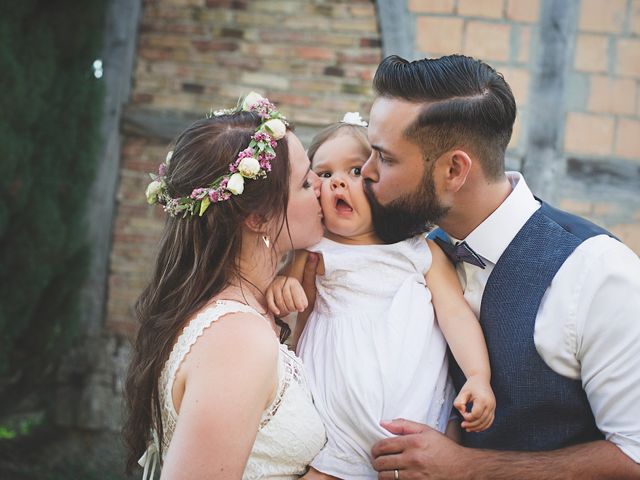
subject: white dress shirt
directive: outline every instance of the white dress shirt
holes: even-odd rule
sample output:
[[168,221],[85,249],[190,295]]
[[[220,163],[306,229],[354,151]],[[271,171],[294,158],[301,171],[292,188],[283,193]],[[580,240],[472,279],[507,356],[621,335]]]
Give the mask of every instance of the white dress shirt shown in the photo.
[[[581,380],[598,427],[606,437],[636,462],[640,463],[640,258],[622,243],[605,235],[598,235],[582,242],[560,268],[542,299],[536,319],[534,340],[537,351],[548,366],[557,373],[566,377]],[[463,240],[487,263],[485,269],[466,263],[459,263],[458,270],[464,289],[464,295],[475,314],[479,316],[483,292],[488,279],[497,261],[518,232],[540,205],[533,196],[521,174],[514,172],[507,172],[513,190],[497,210]]]

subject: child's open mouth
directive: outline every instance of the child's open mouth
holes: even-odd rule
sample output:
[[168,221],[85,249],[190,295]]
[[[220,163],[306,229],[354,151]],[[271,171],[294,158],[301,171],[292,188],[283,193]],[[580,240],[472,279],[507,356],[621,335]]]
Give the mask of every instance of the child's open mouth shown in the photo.
[[340,213],[350,213],[354,210],[353,209],[345,200],[341,198],[337,198],[336,201],[336,207],[335,205],[336,210]]

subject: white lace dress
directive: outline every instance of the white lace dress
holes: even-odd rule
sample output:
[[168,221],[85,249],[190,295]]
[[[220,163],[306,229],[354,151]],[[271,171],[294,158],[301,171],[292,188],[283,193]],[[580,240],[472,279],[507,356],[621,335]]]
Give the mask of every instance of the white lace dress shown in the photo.
[[378,475],[371,466],[371,449],[374,443],[392,435],[379,425],[380,421],[401,417],[429,425],[441,431],[445,430],[450,415],[454,392],[448,375],[447,344],[435,320],[430,291],[426,287],[424,277],[431,265],[431,252],[423,237],[418,236],[398,243],[382,245],[344,245],[325,238],[309,250],[322,253],[326,274],[316,276],[317,296],[314,307],[299,344],[299,351],[317,408],[325,424],[329,441],[310,465],[323,472],[345,479],[377,479]]
[[[304,375],[300,361],[285,345],[280,345],[278,365],[278,389],[274,400],[262,415],[256,438],[243,475],[243,479],[293,479],[304,473],[308,465],[325,444],[326,436],[323,424],[314,406]],[[162,440],[163,454],[167,451],[178,420],[178,415],[173,404],[172,393],[173,384],[179,367],[191,348],[207,327],[226,314],[240,312],[259,314],[256,310],[246,305],[231,301],[217,301],[197,315],[185,328],[175,344],[162,372],[159,383],[164,435]],[[152,478],[157,465],[160,461],[158,453],[158,438],[154,431],[153,440],[139,462],[144,468],[143,479]]]

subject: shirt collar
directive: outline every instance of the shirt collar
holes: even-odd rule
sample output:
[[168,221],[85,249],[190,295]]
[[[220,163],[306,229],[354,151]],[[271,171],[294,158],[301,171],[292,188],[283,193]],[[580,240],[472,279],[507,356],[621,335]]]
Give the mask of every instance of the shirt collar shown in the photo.
[[512,187],[512,191],[502,204],[464,239],[469,246],[479,255],[495,264],[515,236],[538,208],[540,204],[534,197],[521,174],[517,172],[507,172],[507,177]]

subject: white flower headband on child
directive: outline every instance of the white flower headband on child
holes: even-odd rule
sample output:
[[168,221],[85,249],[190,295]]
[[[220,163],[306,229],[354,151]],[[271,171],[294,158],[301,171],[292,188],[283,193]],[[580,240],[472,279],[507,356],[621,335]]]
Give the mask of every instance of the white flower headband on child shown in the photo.
[[239,106],[234,109],[225,109],[212,112],[209,116],[219,116],[232,114],[241,111],[258,113],[262,120],[247,148],[240,152],[237,157],[229,166],[229,173],[221,176],[214,181],[207,187],[194,189],[188,197],[172,198],[169,194],[165,180],[167,171],[173,151],[168,152],[165,162],[159,166],[158,175],[150,174],[153,181],[149,184],[146,190],[147,203],[152,204],[160,203],[169,215],[176,216],[182,213],[183,218],[189,215],[197,215],[202,216],[211,203],[228,200],[233,195],[239,195],[243,192],[245,179],[265,178],[271,170],[271,161],[276,158],[275,149],[277,145],[277,141],[284,137],[288,123],[285,118],[269,100],[254,92],[247,95]]
[[363,120],[359,113],[360,112],[347,112],[344,116],[340,123],[342,123],[366,127],[368,126],[367,122]]

